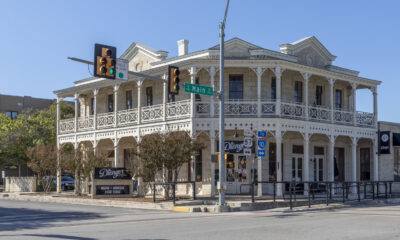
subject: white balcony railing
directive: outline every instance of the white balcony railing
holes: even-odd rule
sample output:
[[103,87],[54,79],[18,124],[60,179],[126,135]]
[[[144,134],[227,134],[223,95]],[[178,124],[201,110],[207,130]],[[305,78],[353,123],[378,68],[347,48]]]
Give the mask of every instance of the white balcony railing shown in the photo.
[[82,117],[78,118],[78,130],[81,131],[85,131],[94,129],[94,118],[93,116],[89,116],[87,117]]
[[309,120],[315,121],[330,122],[331,120],[331,112],[330,108],[322,106],[309,106],[308,110],[308,114]]
[[339,124],[343,124],[352,125],[353,123],[353,115],[354,113],[350,111],[340,110],[334,110],[334,122]]
[[[242,100],[238,101],[227,101],[224,108],[226,118],[239,118],[244,117],[255,118],[259,116],[262,118],[271,117],[278,117],[293,119],[331,123],[332,112],[330,108],[321,106],[308,106],[308,110],[306,113],[306,108],[304,104],[299,103],[281,102],[280,113],[277,112],[276,101],[262,100],[258,106],[258,101],[254,100]],[[134,109],[118,111],[116,116],[114,112],[97,114],[97,125],[96,129],[100,129],[142,124],[142,123],[159,122],[179,119],[190,118],[192,113],[192,104],[190,100],[185,100],[176,102],[156,105],[141,108],[140,114],[138,109]],[[370,113],[339,110],[333,110],[333,123],[338,124],[353,125],[365,127],[375,127],[375,119],[374,114]],[[214,101],[214,107],[212,107],[210,102],[200,101],[196,101],[194,106],[194,117],[201,118],[219,117],[219,105],[218,101]],[[85,131],[94,130],[94,115],[87,117],[82,117],[78,118],[78,127],[77,131]],[[59,121],[59,132],[63,134],[75,132],[75,119],[67,119]],[[139,113],[142,118],[139,123]]]
[[159,121],[163,120],[163,104],[160,104],[156,105],[144,107],[141,108],[141,119],[143,123],[150,122]]
[[117,118],[117,125],[120,126],[133,125],[137,125],[138,123],[138,109],[136,108],[137,109],[133,109],[118,111]]
[[64,119],[59,121],[59,129],[60,133],[67,133],[74,132],[75,128],[75,119]]
[[356,112],[356,121],[357,125],[362,126],[374,126],[375,124],[374,114],[373,113],[359,112],[360,111]]
[[114,112],[108,112],[110,113],[106,113],[98,114],[97,117],[97,127],[100,129],[105,128],[109,128],[114,126],[115,124],[115,116]]
[[190,117],[191,113],[191,104],[190,100],[182,100],[184,101],[180,101],[166,104],[166,118],[167,120],[174,119],[178,119],[183,118]]
[[283,117],[297,119],[304,119],[305,117],[305,105],[298,103],[292,103],[282,102],[281,105],[281,116]]

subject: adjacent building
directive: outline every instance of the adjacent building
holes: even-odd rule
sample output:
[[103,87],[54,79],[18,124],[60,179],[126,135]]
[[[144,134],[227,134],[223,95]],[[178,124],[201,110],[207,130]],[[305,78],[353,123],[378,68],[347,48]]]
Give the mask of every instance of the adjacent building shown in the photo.
[[[381,171],[383,163],[378,161],[377,88],[381,81],[358,76],[360,72],[334,65],[335,56],[316,38],[312,36],[290,43],[280,45],[280,51],[269,50],[237,38],[225,41],[225,130],[225,151],[229,152],[226,167],[227,194],[238,194],[247,190],[251,179],[251,159],[256,158],[257,145],[253,149],[252,157],[245,157],[243,150],[244,130],[267,132],[266,156],[255,162],[256,169],[255,176],[260,181],[370,181],[383,179],[386,172]],[[218,164],[211,162],[211,155],[218,151],[218,119],[219,107],[218,98],[186,93],[181,89],[179,95],[173,97],[169,96],[166,82],[132,76],[126,81],[91,78],[76,81],[72,87],[55,91],[59,103],[64,98],[71,97],[75,98],[75,119],[58,119],[58,133],[57,138],[59,145],[71,143],[77,148],[93,147],[98,152],[108,154],[111,166],[124,167],[129,148],[134,148],[143,136],[159,131],[184,130],[189,132],[193,138],[199,138],[207,147],[180,170],[179,181],[197,181],[198,195],[215,195],[218,176]],[[178,44],[178,57],[167,58],[167,52],[153,49],[140,43],[133,43],[120,57],[129,60],[129,70],[160,77],[165,79],[169,65],[178,66],[181,71],[181,81],[210,86],[219,89],[219,45],[195,52],[188,52],[188,40],[180,40]],[[373,112],[361,112],[356,109],[356,92],[361,89],[369,89],[371,93],[371,104]],[[268,193],[272,190],[266,184],[258,186],[258,194]],[[179,191],[189,191],[189,187],[181,186]],[[278,194],[282,194],[283,189],[278,189]]]
[[35,98],[28,96],[16,96],[6,95],[0,94],[0,113],[4,113],[8,116],[12,118],[16,118],[18,114],[24,113],[25,114],[30,113],[31,111],[44,109],[50,106],[55,100],[53,99],[49,99]]

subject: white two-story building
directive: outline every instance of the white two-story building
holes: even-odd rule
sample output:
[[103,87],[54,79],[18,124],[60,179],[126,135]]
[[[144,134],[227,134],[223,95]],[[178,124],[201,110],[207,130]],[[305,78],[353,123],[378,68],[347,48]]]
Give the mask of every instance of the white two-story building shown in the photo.
[[[241,187],[251,181],[251,159],[257,156],[246,158],[243,153],[243,130],[267,131],[266,157],[255,163],[258,181],[359,181],[378,180],[380,175],[377,151],[377,87],[381,81],[360,77],[359,72],[332,65],[335,58],[315,37],[308,37],[289,44],[282,44],[279,52],[266,49],[237,38],[225,42],[225,151],[229,152],[226,168],[227,193],[238,194],[245,190]],[[75,147],[88,146],[111,157],[110,166],[123,167],[130,148],[134,148],[144,135],[160,131],[183,130],[190,132],[192,138],[199,138],[207,145],[198,156],[181,169],[179,180],[197,180],[198,195],[214,195],[218,171],[217,163],[211,163],[211,155],[218,151],[218,123],[219,103],[217,98],[186,93],[181,89],[178,95],[173,98],[169,96],[166,82],[131,76],[128,81],[111,80],[99,78],[90,78],[76,81],[72,87],[55,91],[59,100],[69,97],[75,97],[75,119],[58,119],[58,144],[72,143]],[[199,51],[188,53],[188,40],[180,40],[178,44],[178,56],[167,59],[167,51],[158,51],[139,43],[133,43],[120,57],[129,61],[129,70],[165,78],[169,65],[178,66],[181,71],[181,82],[188,82],[211,86],[219,91],[219,45]],[[373,95],[373,113],[356,111],[356,91],[360,89],[369,89]],[[259,187],[258,194],[266,193],[268,187]]]

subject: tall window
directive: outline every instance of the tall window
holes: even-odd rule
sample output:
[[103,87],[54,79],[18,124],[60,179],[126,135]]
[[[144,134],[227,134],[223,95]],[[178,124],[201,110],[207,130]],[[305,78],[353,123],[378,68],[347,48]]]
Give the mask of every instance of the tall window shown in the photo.
[[90,109],[91,115],[95,114],[94,113],[94,109],[95,105],[94,107],[95,102],[94,104],[94,98],[91,98]]
[[196,157],[195,162],[196,179],[194,180],[198,181],[202,181],[202,151],[201,149]]
[[295,81],[294,99],[294,101],[297,103],[301,103],[302,101],[303,84],[303,83],[299,81]]
[[153,105],[153,100],[152,87],[147,87],[146,90],[146,102],[147,106],[149,106]]
[[[195,100],[197,101],[201,101],[201,97],[200,94],[195,94]],[[199,77],[196,77],[195,81],[196,82],[194,83],[199,85],[200,84],[200,80]]]
[[276,100],[276,77],[272,77],[271,80],[271,100]]
[[130,90],[128,91],[126,91],[126,109],[132,109],[132,91]]
[[12,119],[15,119],[17,117],[18,113],[17,111],[6,111],[5,114]]
[[235,100],[236,99],[240,100],[243,99],[243,75],[230,75],[229,78],[229,99]]
[[108,112],[113,112],[114,110],[113,95],[114,94],[110,94],[109,96],[108,94]]
[[370,179],[370,149],[368,148],[360,148],[360,181],[369,181]]
[[335,93],[335,103],[336,109],[342,109],[342,90],[336,90]]
[[316,88],[315,103],[315,105],[319,105],[318,106],[322,105],[322,86],[317,85]]
[[393,148],[394,164],[394,181],[400,181],[400,147],[395,147]]

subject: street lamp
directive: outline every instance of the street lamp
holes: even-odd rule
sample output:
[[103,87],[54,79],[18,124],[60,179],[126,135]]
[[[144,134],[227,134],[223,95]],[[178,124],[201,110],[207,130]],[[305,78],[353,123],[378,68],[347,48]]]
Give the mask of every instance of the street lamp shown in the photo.
[[223,161],[225,152],[224,149],[224,109],[224,32],[226,19],[230,0],[227,0],[227,4],[226,6],[224,18],[220,25],[220,80],[219,103],[220,101],[219,116],[219,146],[220,152],[219,150],[220,157],[218,158],[222,160],[219,161],[219,181],[218,185],[219,189],[219,201],[218,205],[225,205],[225,191],[224,193],[225,185],[225,161]]

